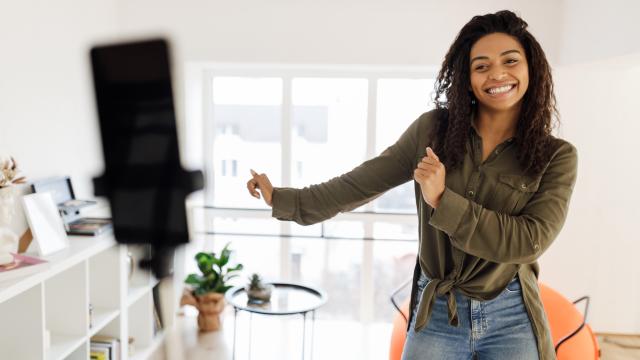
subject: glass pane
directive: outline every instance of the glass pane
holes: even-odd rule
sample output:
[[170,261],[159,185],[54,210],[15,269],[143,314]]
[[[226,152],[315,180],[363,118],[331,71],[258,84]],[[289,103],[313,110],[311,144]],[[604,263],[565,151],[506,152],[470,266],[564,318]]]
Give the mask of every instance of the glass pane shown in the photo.
[[329,298],[327,303],[318,310],[318,318],[324,320],[333,319],[358,321],[360,315],[358,310],[360,302],[360,283],[362,259],[362,241],[346,240],[334,240],[295,238],[291,238],[291,258],[292,280],[317,286],[326,292]]
[[240,263],[244,265],[239,277],[235,278],[231,281],[231,285],[245,285],[252,273],[257,273],[267,281],[276,281],[281,279],[280,274],[280,248],[281,238],[277,237],[269,237],[238,235],[217,235],[206,237],[206,242],[204,248],[208,251],[213,251],[219,254],[225,244],[230,243],[229,248],[233,251],[229,262],[233,265]]
[[[390,302],[390,296],[394,290],[398,289],[403,283],[412,277],[417,255],[418,246],[418,242],[394,241],[374,241],[373,260],[373,279],[375,279],[373,303],[375,321],[392,322],[397,311]],[[411,286],[409,285],[402,289],[394,298],[401,303],[408,298],[410,294]]]
[[326,181],[351,170],[366,160],[366,136],[368,83],[366,79],[295,78],[292,82],[292,165],[292,186],[299,188]]
[[354,239],[356,238],[361,240],[364,236],[364,223],[360,221],[337,221],[334,220],[325,222],[324,235],[328,237],[335,238],[341,237]]
[[[377,85],[377,94],[376,149],[377,155],[397,141],[401,134],[406,130],[408,126],[422,114],[434,108],[431,100],[434,83],[433,79],[379,79]],[[374,201],[374,211],[385,212],[416,213],[414,185],[412,180],[402,185],[392,189]]]
[[374,239],[378,239],[409,240],[413,240],[417,241],[418,237],[418,220],[417,217],[414,224],[401,223],[379,222],[374,223],[373,227],[373,231]]
[[249,196],[245,183],[251,178],[250,169],[267,174],[274,187],[281,183],[281,135],[282,79],[272,78],[215,77],[213,81],[213,113],[215,128],[213,152],[214,168],[214,196],[213,205],[219,207],[248,208],[270,208],[261,200]]
[[275,235],[280,235],[280,225],[278,221],[274,219],[258,219],[229,217],[213,217],[213,226],[207,229],[209,232],[235,234]]

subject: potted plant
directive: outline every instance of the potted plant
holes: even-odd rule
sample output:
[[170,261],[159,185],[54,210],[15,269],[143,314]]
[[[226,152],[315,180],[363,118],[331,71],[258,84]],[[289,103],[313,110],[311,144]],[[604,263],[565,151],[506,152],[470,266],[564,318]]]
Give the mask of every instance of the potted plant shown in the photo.
[[271,284],[264,283],[261,278],[258,274],[254,273],[249,279],[249,283],[246,285],[245,289],[250,303],[254,303],[259,304],[269,302],[272,293],[273,285]]
[[181,301],[181,305],[191,305],[197,308],[199,312],[198,317],[198,325],[201,331],[212,331],[220,329],[220,314],[224,308],[224,293],[233,286],[228,284],[229,280],[237,276],[237,272],[242,271],[243,264],[238,264],[233,267],[229,267],[229,259],[231,252],[228,248],[229,244],[228,242],[222,250],[219,257],[214,253],[200,252],[194,256],[201,274],[197,274],[193,273],[188,275],[185,282],[188,286],[183,295]]

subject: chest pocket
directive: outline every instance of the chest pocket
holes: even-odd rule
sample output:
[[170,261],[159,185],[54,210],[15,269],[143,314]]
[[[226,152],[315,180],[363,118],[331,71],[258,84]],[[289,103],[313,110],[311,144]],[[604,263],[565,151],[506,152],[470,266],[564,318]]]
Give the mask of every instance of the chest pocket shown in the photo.
[[500,174],[496,185],[495,192],[496,199],[502,202],[500,207],[502,211],[512,215],[516,215],[519,214],[526,204],[539,188],[541,178],[533,178],[520,175]]

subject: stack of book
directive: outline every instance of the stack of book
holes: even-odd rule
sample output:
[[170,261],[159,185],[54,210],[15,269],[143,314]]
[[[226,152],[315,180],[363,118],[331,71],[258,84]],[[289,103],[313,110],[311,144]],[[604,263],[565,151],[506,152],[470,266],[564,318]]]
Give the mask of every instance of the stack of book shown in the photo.
[[90,360],[117,360],[121,359],[120,341],[117,338],[108,336],[96,335],[91,338],[90,353]]

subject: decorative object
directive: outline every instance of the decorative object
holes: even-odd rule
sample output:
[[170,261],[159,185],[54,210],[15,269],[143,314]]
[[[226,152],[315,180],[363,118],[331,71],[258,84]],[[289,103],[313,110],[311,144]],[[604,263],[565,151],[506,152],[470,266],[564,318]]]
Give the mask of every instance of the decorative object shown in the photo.
[[130,283],[135,271],[135,261],[133,255],[130,251],[127,252],[126,261],[126,265],[128,272],[128,282]]
[[50,193],[36,193],[23,196],[23,203],[29,224],[31,230],[33,234],[37,251],[40,256],[45,256],[68,247],[68,241],[65,229],[63,223],[56,206]]
[[16,161],[11,157],[0,157],[0,265],[12,263],[13,259],[10,253],[17,253],[19,240],[18,234],[21,234],[24,230],[21,224],[24,223],[24,218],[20,204],[15,200],[20,194],[21,190],[16,188],[15,184],[25,184],[26,178],[20,174]]
[[92,304],[90,302],[89,304],[89,328],[91,329],[93,326],[93,312],[94,308]]
[[228,281],[233,278],[238,276],[236,273],[244,268],[242,264],[238,264],[233,267],[229,267],[228,263],[231,252],[228,248],[229,244],[227,243],[222,250],[219,257],[214,253],[201,252],[195,255],[195,259],[201,274],[189,274],[185,280],[185,282],[188,286],[183,293],[180,305],[191,305],[197,308],[199,312],[198,317],[198,325],[201,331],[214,331],[220,329],[220,314],[223,310],[225,305],[224,295],[232,286],[228,285]]
[[22,277],[45,270],[50,266],[49,262],[39,258],[22,254],[12,254],[8,255],[11,257],[11,261],[0,266],[0,282]]
[[13,184],[22,184],[26,182],[26,178],[27,177],[20,175],[17,163],[12,157],[0,157],[0,188],[8,187]]
[[257,273],[253,273],[249,279],[249,284],[244,288],[247,293],[249,303],[261,304],[259,303],[265,303],[270,301],[271,295],[273,288],[273,284],[263,283],[262,278]]

